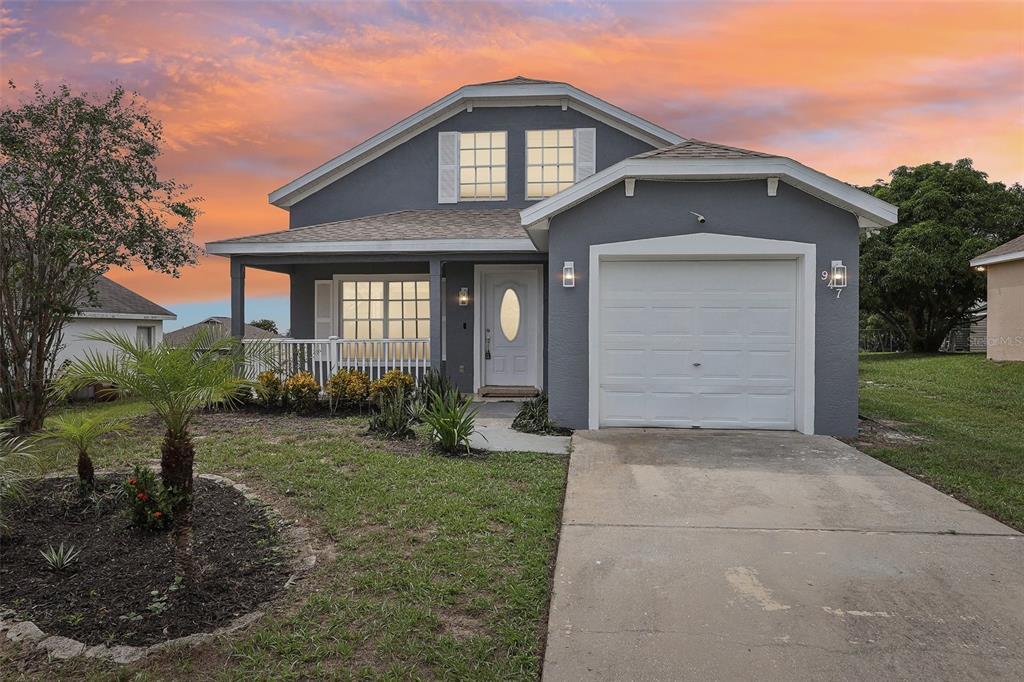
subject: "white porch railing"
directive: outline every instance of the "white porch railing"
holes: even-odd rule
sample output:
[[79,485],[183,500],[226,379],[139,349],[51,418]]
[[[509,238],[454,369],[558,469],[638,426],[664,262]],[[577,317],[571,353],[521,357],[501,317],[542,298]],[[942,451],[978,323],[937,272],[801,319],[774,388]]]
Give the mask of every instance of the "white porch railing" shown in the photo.
[[430,339],[392,339],[380,340],[331,338],[327,339],[281,339],[249,339],[242,341],[247,344],[266,344],[269,352],[260,354],[270,357],[251,358],[247,360],[254,374],[264,371],[274,371],[285,377],[299,371],[308,371],[323,388],[331,376],[340,369],[353,369],[364,372],[370,377],[371,381],[379,378],[388,371],[396,369],[411,375],[418,380],[430,366]]

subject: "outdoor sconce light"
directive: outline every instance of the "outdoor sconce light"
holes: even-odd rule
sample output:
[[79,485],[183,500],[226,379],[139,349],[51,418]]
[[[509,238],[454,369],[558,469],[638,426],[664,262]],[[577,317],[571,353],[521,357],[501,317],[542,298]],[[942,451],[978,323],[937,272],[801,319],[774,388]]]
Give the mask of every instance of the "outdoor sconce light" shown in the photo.
[[822,280],[827,281],[827,287],[836,291],[837,299],[848,283],[847,268],[840,259],[831,261],[831,271],[822,271]]
[[468,287],[463,287],[459,289],[458,298],[458,306],[464,307],[468,305],[469,301],[469,291]]
[[563,266],[562,277],[562,285],[566,288],[571,288],[575,286],[574,261],[565,261]]

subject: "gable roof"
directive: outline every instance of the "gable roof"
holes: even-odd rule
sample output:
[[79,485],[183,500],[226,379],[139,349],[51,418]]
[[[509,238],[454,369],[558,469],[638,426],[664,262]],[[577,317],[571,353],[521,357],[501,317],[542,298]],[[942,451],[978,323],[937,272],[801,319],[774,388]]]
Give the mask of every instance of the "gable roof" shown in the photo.
[[970,261],[971,266],[977,267],[999,263],[1020,260],[1024,260],[1024,235],[1022,235],[981,254]]
[[897,219],[897,207],[825,174],[785,157],[695,140],[688,140],[668,147],[638,154],[605,169],[540,202],[521,211],[521,222],[535,242],[543,248],[550,218],[627,179],[670,180],[736,180],[777,178],[819,199],[856,214],[860,227],[870,229],[894,224]]
[[207,243],[207,252],[215,255],[302,253],[343,253],[373,251],[536,251],[520,223],[519,209],[424,209],[398,211],[256,235],[246,236]]
[[[180,329],[165,333],[163,339],[165,344],[173,346],[183,345],[189,342],[202,329],[208,329],[217,339],[230,335],[231,318],[223,316],[213,316],[195,324],[184,327]],[[244,327],[243,338],[254,339],[281,338],[280,335],[246,323]]]
[[86,300],[75,317],[90,318],[135,318],[175,320],[176,314],[104,276],[99,276],[94,285],[96,297],[93,301]]
[[565,83],[516,76],[510,79],[464,86],[433,103],[347,151],[270,193],[268,201],[275,206],[286,208],[380,156],[423,131],[470,107],[501,106],[511,103],[570,107],[657,147],[682,142],[684,138],[592,95]]

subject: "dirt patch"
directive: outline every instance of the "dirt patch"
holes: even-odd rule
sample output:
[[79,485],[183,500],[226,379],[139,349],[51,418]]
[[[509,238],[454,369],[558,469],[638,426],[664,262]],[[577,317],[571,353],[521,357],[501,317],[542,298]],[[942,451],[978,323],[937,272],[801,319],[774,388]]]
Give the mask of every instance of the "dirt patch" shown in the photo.
[[[0,548],[0,603],[21,619],[34,621],[44,632],[74,638],[89,645],[106,644],[144,645],[219,628],[276,596],[283,588],[290,571],[288,552],[283,549],[278,522],[232,487],[204,479],[195,480],[194,543],[199,575],[191,586],[175,581],[172,543],[170,533],[141,531],[131,526],[126,503],[117,494],[121,478],[115,475],[98,478],[104,496],[84,500],[78,495],[76,479],[47,478],[35,484],[24,500],[7,510],[14,536]],[[49,571],[40,551],[63,542],[75,546],[81,554],[71,567],[61,572]]]
[[482,636],[488,634],[486,627],[483,621],[463,613],[452,611],[441,611],[437,615],[442,625],[443,631],[457,641],[463,641],[475,636]]
[[893,420],[875,419],[861,417],[859,422],[858,435],[855,439],[842,439],[846,442],[855,447],[903,448],[916,446],[926,441],[924,437],[911,434],[903,429],[908,425]]

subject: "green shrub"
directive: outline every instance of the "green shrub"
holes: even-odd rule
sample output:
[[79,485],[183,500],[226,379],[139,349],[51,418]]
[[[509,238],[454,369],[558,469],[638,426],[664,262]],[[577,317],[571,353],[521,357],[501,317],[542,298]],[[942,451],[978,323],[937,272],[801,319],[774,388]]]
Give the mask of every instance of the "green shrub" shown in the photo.
[[126,498],[130,507],[133,524],[140,528],[152,530],[162,529],[168,526],[172,521],[171,510],[174,505],[174,493],[162,485],[151,470],[137,465],[123,486]]
[[283,395],[283,385],[281,379],[275,372],[269,371],[264,371],[257,376],[254,391],[257,397],[258,402],[265,407],[272,408],[280,406]]
[[310,414],[318,408],[320,397],[320,387],[313,375],[305,371],[299,371],[288,377],[284,382],[283,389],[286,402],[292,409],[301,414]]
[[370,385],[369,398],[372,403],[377,403],[379,395],[386,389],[401,385],[406,398],[410,398],[415,386],[415,379],[410,375],[405,373],[400,370],[390,370],[377,380]]
[[545,435],[568,435],[571,431],[552,422],[549,418],[548,396],[545,392],[541,395],[522,404],[518,413],[512,423],[512,428],[521,432]]
[[377,409],[371,416],[369,420],[369,430],[387,438],[409,438],[415,435],[412,428],[414,421],[410,407],[411,393],[404,382],[399,382],[393,385],[379,389],[374,402]]
[[470,450],[470,437],[475,431],[475,418],[480,408],[472,408],[472,398],[463,396],[457,391],[449,391],[443,394],[431,393],[429,403],[422,416],[423,420],[430,428],[430,438],[437,448],[447,453],[455,453],[463,450],[468,454]]
[[459,392],[455,384],[448,375],[435,368],[430,368],[424,372],[418,383],[417,390],[419,395],[423,396],[425,404],[429,404],[431,394],[435,394],[443,396],[450,392]]
[[340,369],[328,381],[325,391],[328,397],[331,411],[333,413],[340,408],[349,409],[360,408],[367,402],[370,391],[370,380],[367,374],[358,370]]

